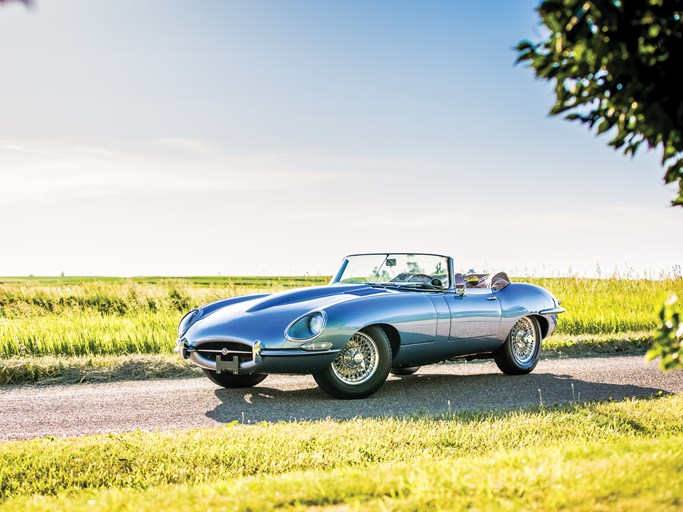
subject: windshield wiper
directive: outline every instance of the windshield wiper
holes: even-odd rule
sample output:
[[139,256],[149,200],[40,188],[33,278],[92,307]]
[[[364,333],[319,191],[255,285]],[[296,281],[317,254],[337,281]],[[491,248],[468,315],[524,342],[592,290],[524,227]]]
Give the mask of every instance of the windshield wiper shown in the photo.
[[433,285],[429,283],[400,283],[402,284],[388,282],[382,283],[377,283],[367,282],[363,284],[373,287],[389,288],[398,290],[405,289],[432,290],[445,290],[446,288],[441,287]]
[[408,283],[398,286],[398,288],[415,288],[433,290],[444,290],[444,288],[439,286],[432,285],[431,283]]
[[400,288],[400,285],[398,285],[394,283],[384,283],[366,282],[365,284],[372,287],[383,287],[396,288]]

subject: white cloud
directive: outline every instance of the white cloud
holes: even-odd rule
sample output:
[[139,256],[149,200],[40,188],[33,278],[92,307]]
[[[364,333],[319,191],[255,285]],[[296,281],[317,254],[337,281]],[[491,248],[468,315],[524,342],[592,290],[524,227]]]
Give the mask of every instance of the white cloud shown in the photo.
[[104,148],[80,145],[58,146],[49,142],[0,141],[0,178],[3,183],[3,193],[0,197],[0,203],[20,203],[30,201],[62,201],[95,196],[129,194],[199,193],[223,191],[234,192],[249,190],[289,190],[301,184],[318,184],[334,178],[334,172],[319,171],[309,163],[300,164],[296,155],[253,155],[241,157],[230,157],[212,150],[209,145],[196,141],[174,139],[166,143],[201,153],[204,158],[167,159],[143,154],[117,152]]
[[168,138],[164,139],[157,139],[152,141],[152,144],[157,146],[182,149],[196,154],[203,155],[216,156],[218,152],[217,148],[203,141],[194,139],[174,138]]

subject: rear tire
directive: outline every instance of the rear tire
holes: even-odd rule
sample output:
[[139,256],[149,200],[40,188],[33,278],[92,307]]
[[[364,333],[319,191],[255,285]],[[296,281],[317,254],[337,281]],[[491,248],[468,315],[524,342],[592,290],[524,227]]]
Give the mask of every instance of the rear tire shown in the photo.
[[215,371],[203,368],[202,370],[205,374],[213,383],[225,388],[247,388],[255,386],[264,380],[267,376],[267,374],[251,374],[235,375],[231,373],[216,373]]
[[314,374],[313,377],[320,388],[332,397],[342,399],[356,399],[368,397],[377,391],[384,383],[388,375],[392,359],[392,353],[389,340],[385,332],[381,328],[372,326],[364,329],[354,334],[337,358],[322,371]]
[[397,376],[407,376],[411,375],[415,373],[419,370],[420,366],[414,366],[410,367],[395,367],[391,368],[390,373]]
[[529,315],[518,320],[511,330],[503,346],[493,353],[495,361],[499,369],[503,372],[510,375],[517,375],[528,374],[534,369],[538,362],[541,349],[541,337],[539,324],[537,319]]

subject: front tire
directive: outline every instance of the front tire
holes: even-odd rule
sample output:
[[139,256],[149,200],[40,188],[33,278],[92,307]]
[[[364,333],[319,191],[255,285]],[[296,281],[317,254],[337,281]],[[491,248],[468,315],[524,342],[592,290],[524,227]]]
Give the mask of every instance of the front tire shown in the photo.
[[528,374],[534,369],[538,362],[541,349],[541,337],[539,324],[537,319],[530,316],[519,319],[512,329],[502,347],[494,352],[494,359],[499,369],[503,372],[510,375],[515,375]]
[[372,326],[355,333],[335,360],[322,371],[312,375],[320,388],[332,397],[342,399],[356,399],[368,397],[377,391],[386,380],[390,369],[392,357],[392,351],[387,335],[381,328]]
[[219,374],[212,370],[201,368],[205,374],[213,383],[225,388],[250,388],[262,382],[267,376],[267,374],[251,374],[235,375],[231,373],[221,373]]

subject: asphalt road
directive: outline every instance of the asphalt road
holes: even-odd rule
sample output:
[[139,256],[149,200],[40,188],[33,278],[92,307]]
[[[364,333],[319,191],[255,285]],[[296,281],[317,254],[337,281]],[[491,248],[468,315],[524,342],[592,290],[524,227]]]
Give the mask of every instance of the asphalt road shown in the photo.
[[340,401],[330,398],[320,390],[310,376],[270,376],[257,387],[244,390],[229,390],[218,388],[204,378],[48,386],[0,387],[0,439],[9,440],[49,436],[74,436],[101,433],[217,426],[235,420],[242,422],[287,421],[306,419],[396,416],[453,411],[487,410],[538,405],[541,399],[544,405],[567,402],[650,396],[659,392],[683,393],[683,370],[662,375],[655,363],[646,364],[642,356],[629,357],[585,358],[541,361],[533,373],[525,376],[505,376],[490,362],[426,366],[413,376],[399,378],[391,376],[378,393],[365,400]]

